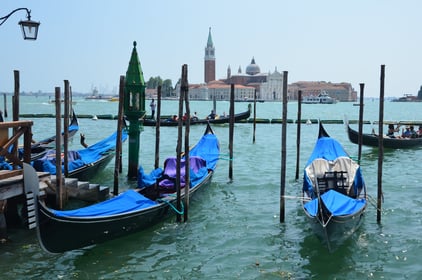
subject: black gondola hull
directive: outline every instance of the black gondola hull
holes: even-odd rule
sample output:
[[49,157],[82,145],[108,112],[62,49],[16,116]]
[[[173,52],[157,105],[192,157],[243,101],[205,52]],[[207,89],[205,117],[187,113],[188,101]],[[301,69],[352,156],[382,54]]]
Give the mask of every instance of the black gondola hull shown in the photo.
[[329,248],[334,251],[336,249],[352,236],[354,232],[356,232],[362,224],[366,207],[365,207],[360,210],[352,215],[342,216],[338,216],[332,217],[330,222],[324,226],[324,222],[320,221],[317,217],[309,216],[304,208],[304,211],[307,216],[308,222],[311,227],[313,232],[318,238],[321,242]]
[[72,178],[76,178],[80,181],[88,181],[92,179],[96,175],[100,172],[104,170],[105,168],[111,161],[114,158],[115,152],[114,150],[108,152],[104,155],[98,160],[90,164],[85,165],[77,169],[73,170],[69,172],[68,177]]
[[[190,120],[190,125],[205,125],[209,123],[210,124],[225,124],[230,122],[230,117],[228,116],[224,116],[226,117],[221,117],[214,119],[206,119]],[[239,121],[247,120],[250,116],[251,112],[250,108],[246,111],[235,115],[234,121],[237,122],[241,122]],[[160,126],[178,126],[178,121],[166,120],[161,119],[160,122]],[[156,126],[156,120],[152,119],[143,119],[142,123],[143,123],[144,126]],[[183,124],[185,123],[184,121]]]
[[[44,203],[38,200],[37,208],[38,222],[37,233],[40,244],[45,251],[52,253],[59,253],[98,244],[137,232],[148,228],[157,223],[166,219],[175,214],[174,210],[170,209],[169,203],[176,205],[176,199],[175,197],[166,203],[163,202],[155,206],[146,209],[115,215],[99,217],[76,218],[56,217],[49,209],[45,207]],[[210,172],[204,181],[191,189],[189,195],[190,197],[200,189],[210,184],[212,176],[212,172]],[[181,198],[185,197],[182,194]]]
[[[384,137],[382,142],[384,148],[398,149],[403,148],[413,148],[417,147],[422,146],[422,138],[396,138]],[[362,134],[362,145],[374,147],[379,147],[379,139],[378,135],[374,134]],[[359,144],[359,135],[358,131],[354,130],[348,125],[347,126],[348,136],[350,141],[355,144]]]

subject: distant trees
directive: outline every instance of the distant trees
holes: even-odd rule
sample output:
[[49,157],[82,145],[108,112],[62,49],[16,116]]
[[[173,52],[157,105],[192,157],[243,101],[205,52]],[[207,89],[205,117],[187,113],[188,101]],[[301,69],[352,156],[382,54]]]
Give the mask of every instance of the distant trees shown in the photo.
[[150,78],[146,83],[146,88],[149,89],[155,89],[160,85],[162,86],[162,90],[161,90],[163,98],[164,97],[168,97],[172,96],[173,92],[173,87],[172,82],[170,79],[162,80],[163,79],[159,76],[155,77],[150,77]]

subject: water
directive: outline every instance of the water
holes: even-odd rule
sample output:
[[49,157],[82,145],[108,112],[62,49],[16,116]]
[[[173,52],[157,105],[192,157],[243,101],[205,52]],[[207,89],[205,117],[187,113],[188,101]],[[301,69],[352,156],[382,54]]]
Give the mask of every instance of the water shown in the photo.
[[[191,202],[188,222],[179,224],[170,219],[141,232],[102,244],[57,255],[50,255],[40,250],[34,230],[9,229],[11,243],[0,245],[0,279],[7,279],[377,279],[417,279],[421,272],[422,243],[421,239],[422,223],[422,201],[419,196],[422,175],[419,171],[419,162],[422,155],[422,149],[385,151],[382,179],[384,198],[381,224],[376,222],[376,208],[369,204],[363,224],[357,233],[335,252],[329,253],[308,227],[298,199],[286,198],[285,223],[280,223],[281,124],[256,124],[256,143],[252,144],[253,124],[235,124],[233,182],[228,183],[228,126],[215,126],[214,130],[220,139],[222,156],[210,187],[201,191]],[[349,119],[358,119],[358,107],[346,102],[333,105],[302,105],[302,119],[342,120],[346,114]],[[288,124],[287,131],[286,195],[293,197],[300,196],[301,180],[295,182],[296,160],[296,125]],[[364,146],[361,163],[370,197],[377,198],[377,176],[378,150]],[[385,102],[385,120],[422,120],[421,103],[401,103]],[[115,130],[116,122],[107,120],[80,119],[81,132],[86,134],[87,142],[93,143]],[[141,149],[140,162],[148,172],[152,170],[154,157],[155,127],[145,127],[141,135]],[[88,101],[76,99],[75,112],[81,114],[117,114],[117,103]],[[318,125],[302,125],[300,160],[300,174],[316,140]],[[54,106],[49,104],[46,98],[21,97],[21,113],[48,113],[54,113]],[[161,160],[175,153],[177,128],[166,127],[161,130]],[[339,124],[326,124],[326,132],[340,141],[352,156],[357,156],[357,146],[348,140],[344,126]],[[54,134],[54,119],[34,119],[33,133],[36,140]],[[281,118],[282,104],[269,103],[257,103],[257,118]],[[366,100],[364,120],[378,121],[378,101]],[[113,162],[104,171],[91,181],[113,186]],[[206,116],[212,107],[212,102],[191,102],[191,109],[197,111],[199,116]],[[162,114],[177,113],[178,104],[174,101],[164,101]],[[205,127],[195,126],[191,128],[191,143],[196,143]],[[296,119],[297,103],[288,103],[288,118]],[[119,180],[121,190],[134,185],[126,180],[125,169]],[[229,112],[229,102],[217,102],[217,112]],[[246,111],[246,103],[236,103],[236,112]],[[127,145],[124,145],[123,165],[127,166]],[[77,137],[70,146],[80,148]],[[375,125],[365,125],[364,130],[369,132]]]

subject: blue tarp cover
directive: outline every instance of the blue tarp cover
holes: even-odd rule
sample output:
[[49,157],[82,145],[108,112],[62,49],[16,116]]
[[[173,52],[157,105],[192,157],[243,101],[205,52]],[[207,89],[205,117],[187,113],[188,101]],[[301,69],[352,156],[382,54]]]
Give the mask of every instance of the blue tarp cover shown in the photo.
[[[330,190],[321,195],[321,198],[327,208],[332,214],[334,216],[350,215],[357,212],[363,208],[366,204],[366,199],[354,199],[333,190]],[[304,207],[308,213],[312,216],[316,216],[318,211],[318,199],[314,199],[304,204]]]
[[68,210],[62,211],[56,210],[52,210],[55,215],[61,217],[90,217],[105,216],[117,214],[139,210],[147,208],[153,206],[158,203],[147,198],[133,190],[128,190],[117,196],[106,201],[89,206],[73,210]]
[[[75,151],[69,151],[69,163],[68,170],[71,171],[81,167],[85,165],[90,164],[100,159],[103,154],[111,150],[115,150],[117,134],[117,131],[108,137],[86,148]],[[56,166],[55,149],[47,153],[43,158],[36,160],[33,163],[34,168],[38,171],[48,172],[54,175],[56,174]],[[126,140],[128,136],[127,132],[124,129],[122,132],[122,143]],[[62,170],[64,173],[64,168],[62,165]]]
[[329,137],[322,137],[318,139],[313,151],[311,155],[306,164],[306,166],[310,165],[314,160],[318,158],[322,158],[328,160],[334,160],[339,157],[344,156],[349,156],[342,146],[336,139]]
[[[305,168],[307,167],[312,164],[313,161],[317,159],[324,159],[328,161],[334,161],[340,157],[349,157],[348,153],[344,149],[342,145],[335,139],[330,137],[322,137],[317,140],[314,149],[307,163]],[[364,188],[365,184],[361,170],[360,166],[359,166],[353,179],[354,183],[353,186],[356,194],[360,192],[360,190]],[[305,169],[304,172],[304,177],[303,190],[309,193],[315,193],[313,183],[307,175]]]

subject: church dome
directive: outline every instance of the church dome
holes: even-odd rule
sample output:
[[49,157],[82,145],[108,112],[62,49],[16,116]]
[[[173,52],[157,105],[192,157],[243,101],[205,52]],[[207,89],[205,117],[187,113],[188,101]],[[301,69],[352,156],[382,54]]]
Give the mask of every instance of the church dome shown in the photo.
[[260,73],[260,69],[258,65],[255,62],[254,58],[252,58],[252,60],[250,64],[246,67],[246,74],[251,75],[255,75],[259,73]]

